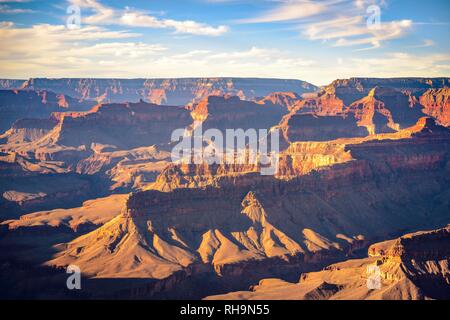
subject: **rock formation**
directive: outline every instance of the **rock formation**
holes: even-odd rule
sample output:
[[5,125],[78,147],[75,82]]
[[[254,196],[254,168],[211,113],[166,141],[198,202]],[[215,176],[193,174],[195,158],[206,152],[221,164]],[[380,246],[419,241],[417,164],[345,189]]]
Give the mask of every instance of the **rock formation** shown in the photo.
[[[405,233],[441,227],[450,222],[450,130],[448,126],[448,78],[354,79],[338,80],[319,90],[300,81],[261,79],[212,79],[121,80],[107,79],[32,79],[25,82],[2,80],[0,87],[13,89],[2,93],[19,111],[10,128],[0,136],[0,220],[6,220],[0,224],[0,270],[23,282],[21,288],[40,295],[42,283],[57,283],[67,264],[79,265],[83,271],[84,298],[197,298],[229,292],[224,298],[261,298],[338,299],[342,298],[407,299],[448,298],[448,270],[447,229],[398,237]],[[171,160],[171,134],[176,129],[183,129],[186,136],[194,136],[200,122],[203,129],[269,129],[269,137],[259,137],[261,142],[274,136],[274,129],[281,129],[281,147],[278,157],[278,169],[273,176],[261,175],[262,162],[250,163],[191,164]],[[366,291],[366,277],[360,274],[373,265],[381,269],[383,288],[379,291]],[[66,293],[49,285],[48,294],[64,298]],[[84,109],[86,99],[96,99],[95,107]],[[266,279],[250,291],[242,291],[268,277],[276,277],[284,280]],[[215,145],[216,139],[206,139],[202,147]],[[354,261],[368,248],[370,257]],[[35,272],[46,275],[36,282]],[[37,105],[45,112],[33,113]],[[301,273],[301,283],[294,283]]]
[[[249,100],[264,96],[272,92],[281,91],[291,91],[301,94],[305,92],[312,92],[317,89],[314,85],[300,80],[296,80],[245,78],[202,78],[146,79],[58,79],[32,78],[22,83],[20,89],[47,90],[71,96],[81,100],[94,100],[105,103],[124,102],[136,102],[141,99],[152,103],[172,105],[185,105],[193,102],[197,102],[212,94],[228,94],[237,95],[244,99]],[[7,88],[16,89],[19,81],[1,80],[0,85]]]
[[65,96],[61,94],[45,90],[0,90],[0,110],[1,114],[0,123],[0,132],[7,130],[17,120],[24,118],[39,118],[44,119],[49,117],[52,112],[63,111],[71,111],[69,110],[80,111],[87,110],[95,104],[89,101],[80,102],[70,97]]
[[450,225],[444,228],[431,231],[425,231],[408,234],[396,239],[371,245],[368,250],[368,258],[350,260],[328,266],[321,271],[301,274],[299,283],[292,283],[277,279],[263,279],[249,291],[244,291],[208,297],[207,299],[254,299],[258,300],[271,299],[296,300],[361,300],[365,299],[388,300],[448,299],[450,295],[450,271],[449,267],[450,259]]
[[[450,219],[448,197],[450,185],[448,179],[449,160],[450,130],[435,125],[434,121],[424,118],[416,125],[401,132],[365,138],[347,139],[346,148],[352,157],[332,166],[326,166],[315,172],[277,177],[264,177],[254,173],[244,172],[236,176],[216,177],[214,187],[208,182],[201,188],[176,187],[169,192],[151,190],[132,194],[119,215],[101,227],[58,248],[60,252],[46,264],[60,266],[73,263],[81,266],[89,277],[121,277],[165,279],[180,271],[210,266],[212,272],[221,277],[255,279],[263,276],[292,275],[292,270],[308,270],[318,264],[345,257],[368,242],[398,233],[402,230],[438,225]],[[180,176],[182,182],[189,176]],[[433,203],[427,200],[434,197]]]
[[420,96],[419,100],[421,105],[424,106],[424,112],[429,115],[437,119],[442,125],[446,126],[450,126],[450,90],[448,87],[441,89],[431,89],[427,90],[424,94]]

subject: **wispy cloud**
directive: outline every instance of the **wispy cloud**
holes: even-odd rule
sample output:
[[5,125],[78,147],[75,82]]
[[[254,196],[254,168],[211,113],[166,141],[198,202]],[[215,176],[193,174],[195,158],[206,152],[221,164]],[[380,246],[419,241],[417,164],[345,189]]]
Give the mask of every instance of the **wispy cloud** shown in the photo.
[[151,44],[135,41],[139,35],[128,32],[109,31],[101,27],[91,26],[70,30],[63,26],[39,25],[27,28],[18,28],[13,25],[5,25],[0,30],[3,48],[0,54],[0,74],[4,77],[27,77],[36,76],[59,77],[90,77],[94,76],[115,77],[177,77],[200,76],[229,76],[282,77],[296,78],[317,62],[310,59],[302,58],[295,54],[271,48],[252,47],[242,50],[187,50],[183,52],[172,52],[169,48],[157,43]]
[[13,14],[26,13],[30,13],[34,12],[34,11],[30,9],[12,8],[11,6],[4,4],[0,4],[0,13],[3,14]]
[[228,27],[223,25],[216,26],[212,26],[194,21],[190,20],[186,20],[182,21],[170,19],[160,19],[145,12],[128,8],[123,9],[125,10],[118,10],[102,4],[98,1],[94,0],[70,0],[71,3],[78,6],[83,9],[90,9],[94,14],[84,17],[83,18],[83,23],[94,25],[118,25],[134,27],[169,29],[173,29],[177,33],[210,36],[218,36],[228,32]]
[[276,8],[264,13],[259,16],[240,20],[241,23],[263,23],[278,22],[282,21],[297,24],[302,36],[310,40],[321,41],[329,44],[333,46],[354,46],[365,47],[365,49],[381,47],[383,42],[404,36],[413,24],[413,20],[403,20],[383,21],[380,16],[380,23],[376,25],[369,25],[367,21],[370,14],[367,10],[372,5],[377,4],[377,7],[381,12],[385,5],[385,1],[365,0],[324,0],[320,1],[298,0],[279,1],[281,2]]
[[362,76],[368,77],[417,76],[446,76],[450,70],[450,54],[425,54],[421,55],[402,52],[393,52],[382,55],[365,53],[364,57],[348,57],[326,60],[318,60],[294,52],[267,47],[250,46],[239,50],[194,49],[182,51],[173,51],[164,45],[156,43],[146,43],[139,41],[139,34],[125,31],[112,31],[96,26],[86,26],[82,28],[70,30],[63,26],[41,25],[19,28],[8,22],[1,22],[0,27],[0,39],[2,39],[2,49],[0,53],[0,76],[18,78],[43,76],[48,77],[122,77],[126,78],[141,77],[203,77],[224,76],[300,78],[320,85],[328,83],[337,78],[342,78]]
[[[134,55],[142,55],[160,51],[162,47],[153,45],[118,42],[116,41],[135,37],[139,34],[122,31],[109,31],[100,27],[88,26],[83,28],[70,30],[65,27],[45,24],[37,25],[27,28],[17,28],[12,24],[6,22],[0,24],[0,37],[3,47],[0,53],[0,71],[5,74],[15,69],[19,72],[28,69],[32,69],[36,71],[50,69],[48,70],[79,68],[78,63],[89,61],[94,64],[100,60],[112,56],[123,56],[134,57]],[[96,44],[96,41],[113,41],[110,43]]]
[[295,20],[313,16],[326,11],[327,3],[321,3],[317,1],[299,0],[289,1],[284,2],[276,8],[264,13],[259,16],[240,20],[240,22],[245,23],[253,23],[274,22]]
[[332,45],[339,46],[369,45],[373,48],[379,48],[382,42],[401,37],[412,25],[412,21],[408,20],[394,21],[382,23],[374,29],[368,27],[364,18],[359,15],[354,17],[340,18],[323,22],[312,23],[307,26],[302,34],[311,40],[332,41]]

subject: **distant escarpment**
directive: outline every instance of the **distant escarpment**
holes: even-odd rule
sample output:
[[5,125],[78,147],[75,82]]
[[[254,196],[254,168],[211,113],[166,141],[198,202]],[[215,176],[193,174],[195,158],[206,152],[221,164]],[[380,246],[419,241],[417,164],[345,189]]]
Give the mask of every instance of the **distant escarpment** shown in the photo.
[[348,79],[339,79],[334,81],[329,85],[324,88],[324,92],[338,96],[346,105],[350,105],[353,102],[366,96],[375,86],[395,89],[402,92],[408,92],[412,95],[417,96],[422,94],[429,89],[450,87],[450,78],[350,78]]
[[291,96],[286,96],[274,98],[269,96],[267,100],[279,101],[281,105],[286,107],[289,111],[283,118],[280,124],[284,139],[291,142],[298,141],[320,141],[338,138],[363,136],[373,134],[395,132],[408,127],[412,125],[425,115],[433,116],[442,126],[449,126],[449,78],[429,79],[420,78],[384,79],[367,79],[353,78],[345,80],[337,80],[317,93],[308,95],[293,101]]
[[159,143],[170,141],[172,131],[178,128],[184,128],[192,122],[189,114],[184,108],[164,106],[139,102],[140,103],[106,104],[100,105],[85,113],[69,115],[62,114],[62,118],[54,133],[54,142],[61,145],[74,146],[85,145],[89,146],[94,142],[109,145],[113,145],[124,149],[128,149],[139,146],[148,146]]
[[[22,83],[20,89],[47,90],[71,96],[81,100],[94,100],[105,103],[120,102],[136,102],[141,99],[152,103],[172,105],[185,105],[193,102],[197,102],[210,95],[232,94],[247,100],[255,99],[277,91],[291,91],[300,94],[307,92],[313,92],[318,88],[313,85],[304,81],[295,80],[253,78],[178,78],[156,79],[96,79],[68,78],[62,79],[32,78]],[[16,90],[19,81],[2,80],[0,85]]]
[[0,90],[0,111],[1,115],[0,120],[0,133],[10,128],[13,123],[18,120],[24,118],[48,118],[52,112],[65,111],[85,111],[92,107],[94,103],[90,101],[79,102],[71,97],[45,90]]
[[0,88],[1,90],[10,89],[20,89],[26,80],[10,79],[0,79]]

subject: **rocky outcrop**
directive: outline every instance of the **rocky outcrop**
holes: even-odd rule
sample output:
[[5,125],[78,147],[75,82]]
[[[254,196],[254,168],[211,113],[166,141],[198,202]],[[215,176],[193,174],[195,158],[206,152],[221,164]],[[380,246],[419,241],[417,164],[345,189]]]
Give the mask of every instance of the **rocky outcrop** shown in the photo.
[[116,192],[120,190],[126,191],[131,190],[139,190],[154,182],[156,178],[171,161],[170,152],[161,150],[155,146],[147,147],[142,147],[129,150],[119,150],[114,147],[94,144],[91,147],[93,154],[86,158],[79,161],[76,165],[76,172],[82,174],[97,175],[101,174],[106,176],[111,182],[109,189]]
[[44,90],[0,90],[0,111],[2,115],[0,119],[0,131],[2,132],[8,129],[16,121],[23,118],[39,118],[44,119],[49,117],[52,112],[75,110],[87,110],[94,105],[89,101],[80,102],[70,97]]
[[410,94],[406,94],[394,89],[388,88],[374,87],[366,97],[352,103],[349,107],[349,111],[353,113],[358,121],[358,125],[366,127],[370,134],[391,132],[406,128],[417,122],[419,118],[424,116],[420,106],[416,103],[414,98]]
[[[448,102],[447,86],[448,78],[426,81],[422,79],[370,79],[353,79],[336,81],[315,95],[309,95],[290,103],[291,107],[289,113],[285,115],[279,126],[286,141],[321,141],[338,138],[365,136],[369,134],[373,134],[394,132],[411,126],[425,115],[429,115],[436,119],[441,125],[447,126]],[[441,89],[426,89],[435,86]],[[282,107],[284,102],[280,102]]]
[[395,89],[402,92],[408,92],[413,95],[416,96],[420,95],[429,89],[450,87],[450,78],[350,78],[348,79],[339,79],[334,81],[329,85],[324,88],[324,92],[335,95],[343,101],[345,105],[349,105],[353,102],[367,96],[374,87],[381,87]]
[[54,142],[61,145],[74,146],[85,145],[90,146],[93,142],[108,145],[113,145],[125,149],[156,144],[169,142],[173,130],[186,127],[192,122],[188,112],[183,108],[162,106],[140,102],[138,103],[114,104],[106,104],[95,107],[90,112],[77,115],[64,115],[54,133]]
[[25,231],[35,232],[39,230],[47,230],[54,227],[55,231],[69,229],[74,232],[89,231],[104,224],[114,218],[121,210],[126,201],[128,195],[121,194],[119,195],[113,195],[103,198],[85,201],[81,207],[66,209],[56,209],[48,211],[42,211],[29,214],[23,215],[17,220],[8,220],[1,223],[1,225],[6,226],[9,231]]
[[4,144],[0,145],[0,149],[4,154],[4,161],[15,162],[22,167],[22,171],[45,174],[74,172],[85,175],[96,175],[100,181],[109,180],[107,188],[125,191],[139,189],[152,182],[170,161],[170,150],[170,141],[173,130],[187,127],[193,121],[188,110],[181,107],[162,106],[141,102],[133,104],[109,104],[99,105],[87,112],[53,113],[49,119],[29,119],[19,121],[6,133],[2,136]]
[[223,132],[225,137],[225,129],[242,129],[246,130],[250,128],[255,129],[269,129],[279,123],[283,114],[283,110],[277,106],[260,104],[254,102],[242,100],[236,96],[209,96],[200,102],[192,106],[191,116],[196,121],[201,121],[204,130],[211,128],[217,129]]
[[0,135],[0,144],[6,144],[15,145],[29,142],[33,141],[38,140],[46,135],[51,129],[57,125],[57,121],[53,119],[20,119],[13,123],[12,127],[7,131],[4,134]]
[[287,112],[294,108],[297,104],[301,102],[301,96],[294,92],[274,92],[258,100],[257,103],[265,105],[269,105],[278,106],[282,108],[284,112]]
[[439,123],[445,126],[450,126],[450,88],[449,87],[441,89],[431,89],[427,90],[424,94],[420,96],[419,100],[420,104],[424,107],[424,113],[425,113],[437,119]]
[[368,135],[369,131],[364,127],[359,125],[353,114],[346,115],[324,116],[318,116],[314,114],[293,114],[286,117],[285,118],[280,126],[284,137],[288,142],[305,141],[326,141],[346,137],[364,137]]
[[244,291],[208,297],[207,299],[249,299],[318,300],[332,299],[336,300],[361,299],[394,300],[443,299],[450,299],[450,225],[444,228],[431,231],[424,231],[406,235],[396,239],[372,245],[369,249],[369,257],[364,259],[352,260],[331,265],[318,272],[302,274],[298,283],[291,283],[277,279],[265,279],[260,281],[258,285],[253,287],[251,291]]

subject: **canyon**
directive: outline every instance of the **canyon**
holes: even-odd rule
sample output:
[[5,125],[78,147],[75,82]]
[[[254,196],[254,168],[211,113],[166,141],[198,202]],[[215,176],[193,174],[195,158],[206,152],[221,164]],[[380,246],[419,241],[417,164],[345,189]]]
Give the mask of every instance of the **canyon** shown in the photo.
[[[81,298],[196,299],[448,299],[448,224],[450,220],[450,110],[448,78],[405,78],[391,79],[357,78],[339,80],[320,88],[298,80],[214,78],[208,79],[121,80],[115,79],[31,79],[27,81],[0,81],[7,103],[0,99],[0,106],[16,106],[21,110],[0,138],[0,248],[5,270],[15,279],[31,271],[9,295],[21,295],[27,289],[32,297],[73,297],[58,285],[68,265],[75,264],[81,268],[85,285]],[[280,130],[277,174],[270,176],[261,175],[261,163],[191,164],[171,161],[172,132],[180,128],[189,136],[200,122],[204,129],[263,129]],[[383,276],[383,289],[367,292],[364,271],[371,265],[379,266]],[[37,291],[41,280],[50,284],[45,294]]]

